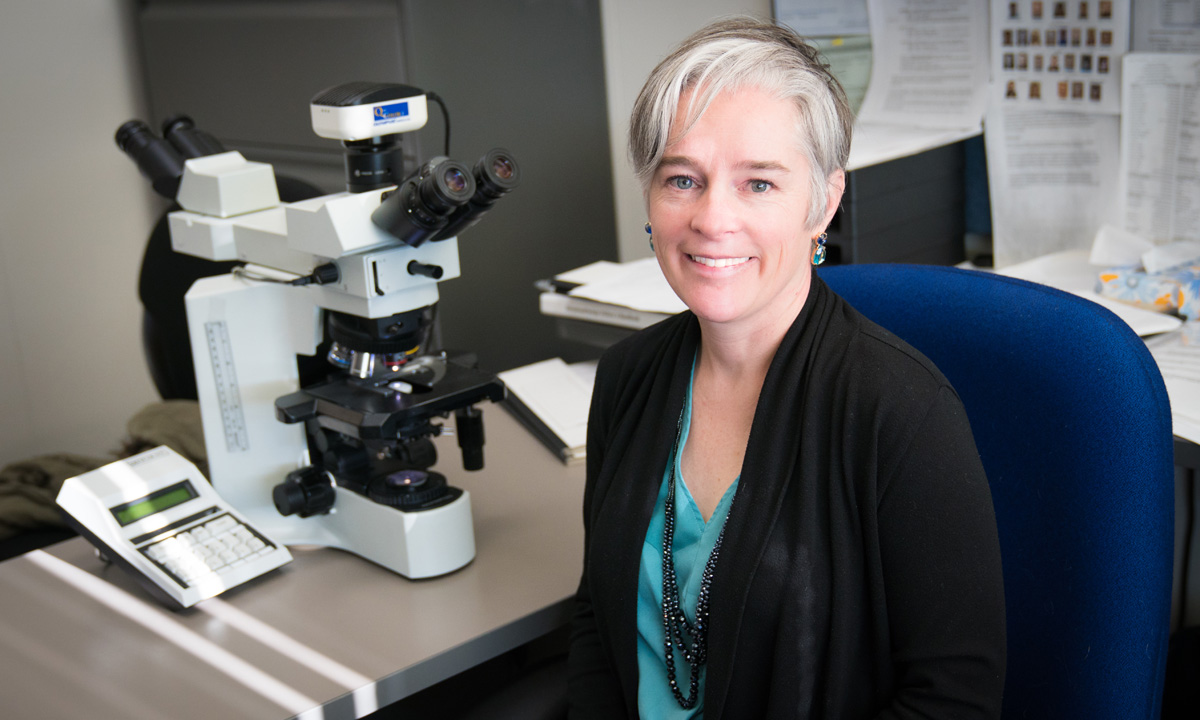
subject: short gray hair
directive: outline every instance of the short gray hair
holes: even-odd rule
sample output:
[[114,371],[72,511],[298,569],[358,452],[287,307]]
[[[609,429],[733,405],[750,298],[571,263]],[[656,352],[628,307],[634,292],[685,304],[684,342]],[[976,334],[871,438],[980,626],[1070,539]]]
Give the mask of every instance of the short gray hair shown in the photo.
[[828,176],[847,165],[854,118],[844,91],[817,50],[788,27],[747,17],[717,20],[689,37],[652,71],[635,103],[630,122],[629,151],[635,173],[645,192],[664,155],[670,129],[679,111],[679,99],[686,90],[698,89],[683,127],[690,129],[721,91],[755,87],[796,103],[799,117],[798,138],[810,166],[812,187],[809,220],[814,224],[824,216]]

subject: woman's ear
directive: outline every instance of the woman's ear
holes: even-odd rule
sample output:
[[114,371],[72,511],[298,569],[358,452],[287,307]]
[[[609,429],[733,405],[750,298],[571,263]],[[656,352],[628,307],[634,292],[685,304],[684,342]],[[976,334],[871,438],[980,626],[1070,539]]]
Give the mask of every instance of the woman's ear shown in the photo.
[[830,224],[839,206],[845,190],[846,176],[844,170],[838,168],[827,177],[825,213],[820,226],[823,230]]

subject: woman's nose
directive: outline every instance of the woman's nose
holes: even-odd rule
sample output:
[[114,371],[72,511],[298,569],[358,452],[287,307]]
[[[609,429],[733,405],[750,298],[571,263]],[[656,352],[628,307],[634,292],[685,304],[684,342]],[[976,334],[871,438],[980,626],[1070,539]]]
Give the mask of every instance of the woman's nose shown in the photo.
[[711,186],[705,190],[697,202],[692,219],[692,229],[708,237],[714,238],[736,231],[740,224],[739,214],[736,199],[732,190],[718,186]]

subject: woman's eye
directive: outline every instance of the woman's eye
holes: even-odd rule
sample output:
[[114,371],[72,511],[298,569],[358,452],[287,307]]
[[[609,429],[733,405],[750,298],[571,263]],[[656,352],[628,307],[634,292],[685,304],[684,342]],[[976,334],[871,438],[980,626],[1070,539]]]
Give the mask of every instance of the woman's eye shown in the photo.
[[689,190],[694,186],[694,182],[691,178],[684,176],[677,176],[670,179],[669,182],[674,188],[682,190]]
[[765,192],[771,188],[771,182],[760,180],[755,180],[750,183],[751,192],[760,193]]

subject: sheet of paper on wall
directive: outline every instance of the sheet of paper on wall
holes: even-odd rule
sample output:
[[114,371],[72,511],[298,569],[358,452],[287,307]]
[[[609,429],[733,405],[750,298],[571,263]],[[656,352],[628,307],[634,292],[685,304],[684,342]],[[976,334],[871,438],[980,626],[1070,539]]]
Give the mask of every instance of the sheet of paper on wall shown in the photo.
[[1200,53],[1200,3],[1195,0],[1138,0],[1133,6],[1133,23],[1132,50],[1140,52],[1153,52]]
[[1114,114],[1121,110],[1121,58],[1129,49],[1130,23],[1130,0],[1019,0],[991,0],[991,62],[993,101],[1004,105],[1034,107],[1041,109]]
[[1179,331],[1146,340],[1147,344],[1159,367],[1170,398],[1174,434],[1200,444],[1200,322],[1187,322]]
[[982,3],[953,0],[868,0],[873,58],[871,81],[858,118],[860,126],[875,123],[946,129],[979,129],[987,100],[988,69],[987,10]]
[[[1200,54],[1132,53],[1124,56],[1124,83],[1118,192],[1119,216],[1124,229],[1158,244],[1200,239],[1200,135],[1195,121],[1200,115]],[[1195,12],[1200,16],[1200,2],[1195,2]]]
[[1090,248],[1098,229],[1105,224],[1117,224],[1117,181],[1119,158],[1120,117],[1115,115],[1074,112],[1054,112],[1005,106],[996,102],[990,106],[986,120],[986,148],[993,223],[993,248],[995,267],[1000,268],[1056,251]]

